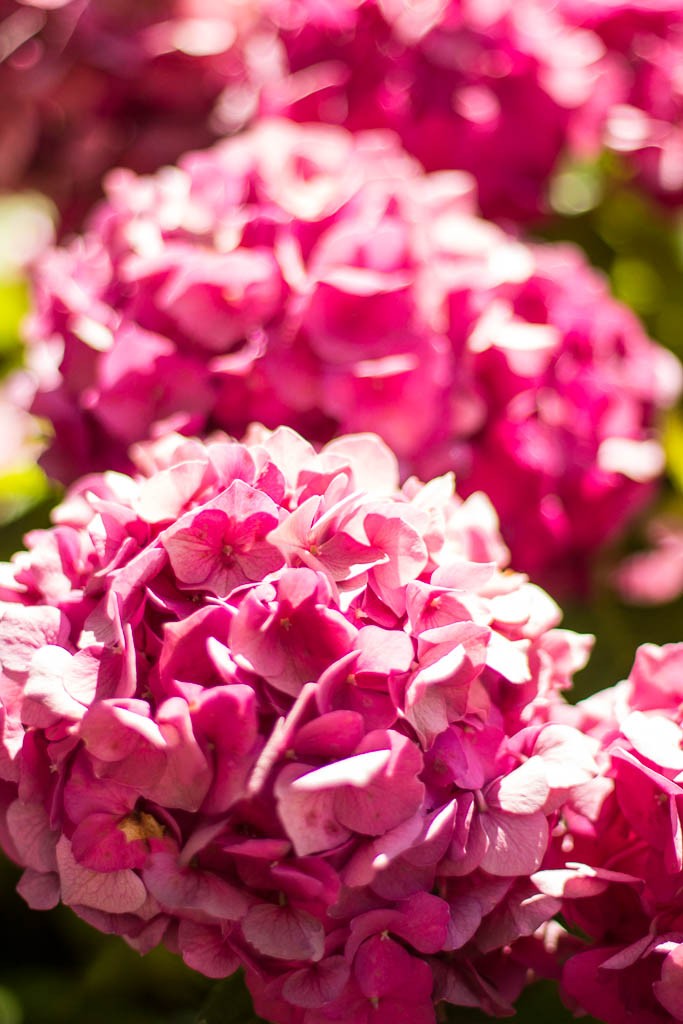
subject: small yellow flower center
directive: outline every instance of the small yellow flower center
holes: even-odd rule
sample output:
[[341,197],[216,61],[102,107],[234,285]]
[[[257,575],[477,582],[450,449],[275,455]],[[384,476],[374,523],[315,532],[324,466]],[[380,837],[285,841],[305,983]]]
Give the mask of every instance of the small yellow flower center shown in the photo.
[[165,833],[165,827],[152,815],[146,812],[134,812],[124,817],[118,824],[118,827],[124,834],[128,843],[140,840],[146,841],[152,838],[162,838]]

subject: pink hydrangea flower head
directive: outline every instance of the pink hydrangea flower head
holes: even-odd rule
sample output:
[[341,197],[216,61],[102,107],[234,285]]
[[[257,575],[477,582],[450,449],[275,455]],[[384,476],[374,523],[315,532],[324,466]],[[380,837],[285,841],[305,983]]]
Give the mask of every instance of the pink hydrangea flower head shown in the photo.
[[594,153],[599,142],[601,120],[614,87],[603,59],[604,47],[596,34],[575,28],[557,16],[552,2],[521,0],[486,3],[456,0],[410,4],[388,0],[356,0],[330,5],[310,0],[271,0],[265,5],[277,27],[290,75],[264,84],[260,107],[266,113],[285,113],[298,120],[323,120],[355,129],[391,128],[428,169],[461,168],[470,171],[477,180],[482,209],[488,217],[517,220],[531,218],[543,210],[547,182],[562,153]]
[[533,878],[541,890],[563,897],[562,914],[587,938],[575,945],[562,970],[562,989],[570,1004],[610,1024],[623,1024],[634,1019],[652,1024],[666,1024],[683,1020],[682,978],[683,910],[681,899],[683,872],[683,731],[681,727],[683,644],[641,646],[628,679],[560,713],[595,744],[599,774],[574,790],[565,804],[546,868]]
[[276,1023],[336,1020],[433,1022],[440,1000],[509,1013],[527,972],[514,944],[537,931],[560,906],[530,880],[542,863],[561,803],[596,773],[590,745],[575,729],[551,721],[552,709],[588,656],[591,639],[558,629],[559,609],[546,593],[509,569],[493,511],[482,495],[463,500],[453,494],[452,477],[398,487],[398,463],[379,437],[360,435],[334,440],[318,451],[288,428],[253,427],[243,444],[218,434],[204,443],[174,434],[137,446],[133,476],[111,471],[79,480],[54,513],[54,526],[28,534],[26,549],[0,568],[1,844],[24,869],[19,889],[33,908],[48,908],[60,900],[100,930],[117,933],[142,952],[163,941],[195,969],[216,978],[245,966],[258,1010]]
[[[455,469],[462,494],[484,489],[500,513],[515,566],[554,586],[581,583],[593,555],[647,501],[664,461],[656,433],[657,415],[679,392],[681,370],[673,357],[647,339],[634,316],[610,296],[605,283],[571,247],[526,245],[475,214],[472,178],[459,172],[426,172],[387,135],[275,119],[147,178],[120,169],[107,179],[108,200],[96,210],[84,235],[45,254],[34,276],[35,309],[27,328],[37,392],[33,411],[51,421],[56,435],[44,464],[52,475],[67,481],[90,469],[127,469],[129,444],[175,429],[187,434],[220,428],[240,437],[250,421],[289,425],[318,445],[341,433],[371,431],[380,434],[400,457],[402,474],[428,478]],[[222,539],[218,512],[203,521],[206,551]],[[309,528],[302,511],[296,529]]]

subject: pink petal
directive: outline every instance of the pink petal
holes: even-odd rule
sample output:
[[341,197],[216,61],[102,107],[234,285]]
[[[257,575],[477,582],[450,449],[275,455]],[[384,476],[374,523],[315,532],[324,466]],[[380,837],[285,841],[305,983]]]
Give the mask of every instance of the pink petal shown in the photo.
[[321,922],[305,911],[286,906],[277,906],[269,904],[259,904],[251,909],[242,923],[242,930],[247,941],[262,954],[279,959],[292,960],[318,961],[324,956],[324,929]]
[[23,865],[40,872],[56,871],[55,849],[58,835],[51,829],[48,816],[42,804],[25,802],[16,799],[7,809],[7,827]]
[[667,955],[662,966],[661,980],[654,982],[653,989],[657,998],[664,1008],[677,1020],[683,1019],[683,944],[677,944]]
[[44,606],[27,606],[0,602],[0,643],[2,650],[2,666],[8,671],[26,671],[35,653],[47,645],[52,644],[62,647],[66,643],[69,632],[69,624],[65,615],[56,608]]
[[350,976],[350,967],[343,956],[331,956],[308,967],[288,975],[282,990],[283,997],[292,1005],[307,1008],[318,1008],[332,1002],[340,996]]
[[142,907],[147,898],[147,891],[141,879],[133,870],[127,869],[108,872],[97,872],[80,866],[73,857],[70,843],[63,835],[57,844],[56,853],[61,886],[61,898],[65,905],[90,907],[111,914],[135,913]]
[[424,786],[417,777],[422,767],[422,759],[418,749],[407,739],[397,759],[393,757],[391,769],[384,775],[375,777],[362,786],[349,786],[341,789],[336,793],[335,808],[338,821],[349,829],[368,835],[381,835],[393,829],[411,817],[421,805],[424,795]]
[[528,815],[511,815],[501,812],[492,811],[481,815],[480,823],[488,841],[487,848],[481,860],[481,868],[491,874],[498,876],[508,876],[529,875],[539,868],[548,845],[548,825],[544,814],[539,811]]
[[240,959],[223,935],[223,928],[216,926],[212,926],[188,920],[180,920],[178,932],[178,946],[184,961],[189,966],[209,978],[221,979],[230,976],[240,965]]
[[298,792],[294,787],[301,776],[302,766],[292,765],[284,768],[278,777],[275,787],[275,793],[277,800],[278,814],[288,836],[291,840],[298,856],[306,856],[335,848],[345,841],[352,833],[337,821],[334,806],[334,791],[327,790]]
[[353,756],[312,771],[294,781],[291,786],[295,792],[315,792],[320,790],[348,786],[363,788],[368,786],[389,762],[392,754],[389,750],[373,750],[362,754],[357,754]]
[[59,877],[56,872],[45,874],[29,868],[24,871],[16,887],[19,894],[27,903],[32,910],[49,910],[58,905],[60,897],[60,886]]
[[193,517],[189,526],[175,531],[167,538],[162,540],[169,557],[174,574],[180,582],[192,586],[199,586],[205,583],[220,563],[224,531],[227,519],[224,513],[218,510],[203,510]]
[[230,921],[239,920],[246,914],[250,901],[248,895],[213,872],[180,864],[176,855],[168,852],[153,852],[148,859],[142,875],[150,891],[164,908],[176,911],[201,911],[210,917]]
[[635,710],[626,716],[621,725],[622,732],[641,756],[665,769],[679,772],[683,770],[683,731],[679,724],[661,714],[645,713]]
[[389,561],[373,569],[373,576],[380,588],[396,589],[417,578],[427,563],[428,556],[425,543],[418,531],[402,518],[399,510],[389,504],[385,513],[372,513],[367,515],[364,520],[365,529],[371,546],[385,552],[389,557]]
[[530,814],[544,807],[549,791],[542,759],[538,757],[532,757],[507,775],[491,784],[486,791],[486,800],[489,805],[498,807],[509,814],[522,815]]
[[189,501],[194,497],[206,476],[207,464],[203,459],[179,463],[167,469],[161,470],[142,484],[138,504],[138,512],[143,519],[152,524],[177,519]]

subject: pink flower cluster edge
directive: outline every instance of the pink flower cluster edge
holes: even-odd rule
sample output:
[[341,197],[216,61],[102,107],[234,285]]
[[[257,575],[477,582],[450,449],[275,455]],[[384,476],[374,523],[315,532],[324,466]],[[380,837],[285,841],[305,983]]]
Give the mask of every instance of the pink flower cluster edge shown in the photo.
[[587,658],[592,640],[558,628],[559,610],[547,594],[510,569],[492,508],[483,496],[454,497],[451,476],[399,486],[396,460],[378,438],[361,434],[333,441],[318,453],[294,431],[253,427],[244,444],[218,436],[204,443],[174,435],[137,447],[135,476],[110,472],[83,479],[53,513],[55,526],[27,535],[27,547],[0,570],[2,843],[24,870],[19,890],[33,908],[50,908],[60,899],[97,928],[122,935],[141,952],[163,942],[210,977],[224,977],[243,964],[259,1011],[279,1024],[319,1024],[332,1020],[432,1022],[439,1000],[506,1015],[525,981],[539,931],[561,904],[535,884],[562,804],[596,773],[592,741],[553,717],[553,708]]
[[558,961],[563,996],[569,1005],[589,1013],[607,1024],[674,1024],[683,1020],[683,908],[680,883],[683,876],[683,767],[681,709],[683,702],[683,643],[658,647],[648,643],[639,648],[631,674],[626,680],[580,702],[575,708],[557,708],[560,722],[570,723],[595,743],[599,774],[573,792],[563,807],[547,862],[555,873],[550,887],[538,880],[540,888],[563,898],[562,913],[577,939],[566,936]]

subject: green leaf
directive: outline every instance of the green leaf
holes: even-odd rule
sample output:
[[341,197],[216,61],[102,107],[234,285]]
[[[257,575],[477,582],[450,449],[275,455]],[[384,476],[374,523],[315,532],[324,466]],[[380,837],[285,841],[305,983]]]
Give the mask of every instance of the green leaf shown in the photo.
[[230,977],[217,983],[210,994],[196,1019],[195,1024],[268,1024],[254,1013],[252,1002],[244,981],[242,972],[238,971]]
[[29,464],[17,468],[11,471],[0,475],[0,524],[5,524],[24,514],[48,497],[50,490],[49,484],[45,475],[37,464]]
[[28,310],[28,293],[25,281],[20,279],[0,280],[0,359],[15,363],[19,361],[20,345],[20,337],[19,330],[21,321]]
[[35,504],[21,517],[5,523],[0,526],[0,560],[8,560],[13,553],[24,548],[23,536],[31,530],[50,527],[50,519],[49,514],[57,499],[57,492],[49,489],[43,500]]
[[664,429],[664,445],[669,475],[677,491],[683,493],[683,415],[680,410],[673,410],[666,418]]
[[0,1024],[21,1024],[24,1018],[21,1006],[15,995],[8,988],[0,987]]
[[[517,1024],[540,1024],[540,1022],[552,1022],[552,1024],[576,1024],[577,1018],[575,1014],[565,1006],[560,998],[556,983],[549,981],[541,981],[527,988],[516,1005],[517,1013],[514,1019]],[[579,1024],[600,1024],[595,1019],[589,1016],[581,1015]]]

